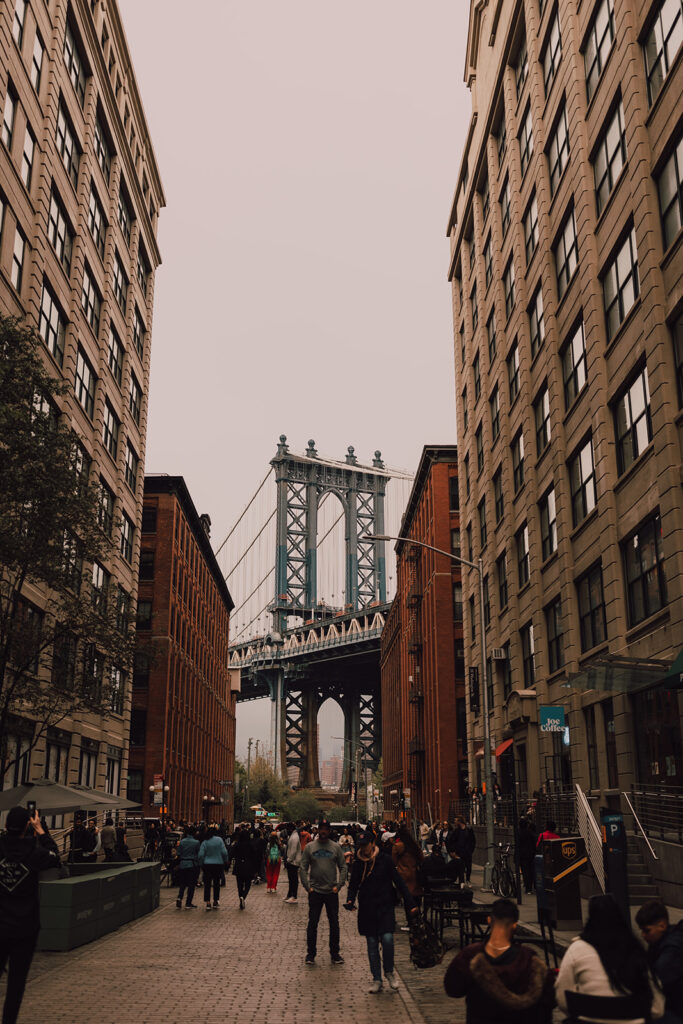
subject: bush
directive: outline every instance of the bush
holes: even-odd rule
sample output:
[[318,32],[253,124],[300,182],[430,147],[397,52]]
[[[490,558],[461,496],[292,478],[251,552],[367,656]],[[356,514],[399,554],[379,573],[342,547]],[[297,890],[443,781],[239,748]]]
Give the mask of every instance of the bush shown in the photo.
[[321,817],[323,812],[322,807],[312,794],[305,791],[299,791],[288,798],[284,805],[283,810],[284,819],[290,821],[297,821],[301,820],[314,821]]

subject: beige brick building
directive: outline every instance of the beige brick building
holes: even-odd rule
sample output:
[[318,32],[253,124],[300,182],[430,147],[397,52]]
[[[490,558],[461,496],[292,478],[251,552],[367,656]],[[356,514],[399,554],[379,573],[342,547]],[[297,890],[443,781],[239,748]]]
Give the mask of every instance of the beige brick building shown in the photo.
[[[510,788],[512,761],[522,791],[580,785],[597,806],[624,804],[620,793],[637,787],[643,813],[655,814],[662,791],[680,801],[683,784],[680,677],[664,679],[683,646],[683,513],[681,509],[681,446],[683,442],[683,259],[683,139],[681,120],[683,5],[678,0],[479,0],[470,5],[465,77],[472,95],[472,115],[449,222],[455,351],[461,523],[464,556],[484,560],[492,747],[514,741],[493,766],[504,790]],[[476,573],[462,574],[467,670],[481,665],[481,630]],[[472,779],[481,780],[482,719],[476,674],[468,708]],[[564,711],[567,728],[556,733],[542,728],[544,720]]]
[[[74,387],[59,410],[80,439],[93,478],[101,483],[104,527],[121,518],[116,557],[102,569],[111,591],[135,609],[144,470],[154,277],[160,258],[156,240],[157,221],[164,195],[116,0],[0,0],[0,103],[3,118],[0,154],[0,304],[4,311],[30,318],[44,339],[46,363]],[[130,680],[124,680],[123,697],[107,716],[64,721],[31,751],[32,723],[18,720],[8,745],[25,753],[4,783],[6,789],[25,778],[47,775],[57,781],[77,781],[113,792],[125,792],[130,712]],[[41,607],[46,596],[27,587],[26,597]]]

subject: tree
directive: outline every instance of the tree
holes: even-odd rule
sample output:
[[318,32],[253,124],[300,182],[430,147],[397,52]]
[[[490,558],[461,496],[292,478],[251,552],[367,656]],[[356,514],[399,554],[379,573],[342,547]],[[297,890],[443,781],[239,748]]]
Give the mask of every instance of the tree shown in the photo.
[[315,798],[309,793],[305,791],[298,791],[290,796],[284,806],[283,811],[286,820],[291,821],[313,821],[320,817],[322,813],[322,807]]
[[252,803],[261,803],[267,810],[281,811],[289,792],[289,785],[276,774],[269,760],[264,755],[260,755],[251,760],[250,773],[250,792],[253,798]]
[[116,549],[112,538],[118,525],[101,502],[99,486],[89,480],[90,460],[71,429],[59,416],[58,399],[69,391],[69,385],[53,377],[44,364],[42,340],[34,330],[17,319],[0,316],[0,781],[20,756],[7,741],[14,721],[28,718],[35,723],[30,747],[35,746],[49,727],[83,712],[106,713],[123,710],[125,675],[132,661],[134,634],[130,621],[127,593],[120,587],[114,592],[102,570]]

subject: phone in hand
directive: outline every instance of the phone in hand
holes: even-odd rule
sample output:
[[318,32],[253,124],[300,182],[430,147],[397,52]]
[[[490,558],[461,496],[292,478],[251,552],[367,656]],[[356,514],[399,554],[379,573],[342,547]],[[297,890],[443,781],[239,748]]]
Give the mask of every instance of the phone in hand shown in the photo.
[[35,818],[36,810],[36,801],[27,801],[27,809],[31,819]]

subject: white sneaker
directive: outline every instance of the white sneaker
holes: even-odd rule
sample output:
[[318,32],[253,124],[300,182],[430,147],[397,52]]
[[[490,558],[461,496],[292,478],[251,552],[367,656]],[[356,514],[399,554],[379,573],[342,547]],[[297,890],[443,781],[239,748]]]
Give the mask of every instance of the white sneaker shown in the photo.
[[292,897],[287,901],[291,904],[297,904],[298,902],[298,898],[294,897]]
[[398,979],[395,972],[390,972],[385,975],[387,981],[389,985],[392,990],[397,990],[399,987]]
[[383,986],[381,981],[374,979],[367,991],[370,994],[379,994],[382,990]]

